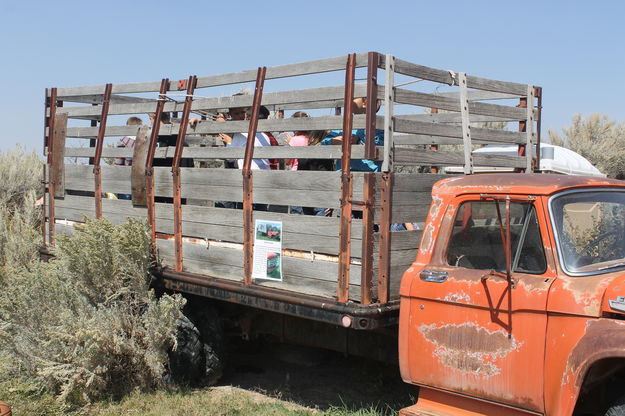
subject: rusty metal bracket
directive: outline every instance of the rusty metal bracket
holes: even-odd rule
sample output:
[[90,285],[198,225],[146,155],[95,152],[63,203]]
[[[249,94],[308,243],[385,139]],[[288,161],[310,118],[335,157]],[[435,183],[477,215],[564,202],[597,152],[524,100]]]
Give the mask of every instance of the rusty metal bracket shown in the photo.
[[197,77],[194,75],[189,77],[187,84],[187,95],[185,99],[182,116],[180,120],[179,130],[177,138],[175,152],[172,164],[173,194],[174,224],[175,254],[175,271],[180,272],[183,270],[182,235],[182,210],[180,166],[190,111],[193,100],[192,98],[197,80]]
[[[518,147],[518,153],[517,151],[518,156],[522,156],[522,157],[526,155],[526,145],[524,144],[519,144]],[[527,121],[519,121],[519,127],[518,131],[521,132],[526,132],[527,125]],[[519,103],[518,108],[527,108],[527,97],[521,97]],[[526,169],[518,168],[515,170],[518,172],[524,173]]]
[[377,149],[374,141],[376,130],[376,119],[378,94],[378,87],[377,80],[378,70],[381,61],[380,54],[376,52],[369,52],[368,55],[367,80],[367,95],[366,118],[365,151],[365,159],[373,159],[377,158]]
[[534,95],[537,101],[536,104],[537,113],[536,116],[536,149],[534,163],[534,171],[540,171],[541,147],[541,131],[542,109],[542,87],[534,87]]
[[186,79],[182,79],[177,81],[177,90],[180,91],[188,89],[188,83],[187,85],[188,80]]
[[378,301],[381,303],[387,303],[389,300],[390,276],[390,263],[391,249],[392,245],[390,228],[392,220],[392,199],[393,181],[394,177],[392,172],[381,174],[381,198],[380,205],[381,209],[380,218],[379,247],[378,276]]
[[242,172],[243,188],[243,210],[244,232],[244,283],[247,287],[252,284],[253,248],[253,173],[251,169],[251,164],[254,151],[254,146],[257,129],[265,79],[266,75],[266,67],[258,67],[251,117],[249,124],[247,140]]
[[153,164],[159,132],[161,119],[165,102],[165,95],[169,88],[169,79],[162,79],[159,94],[159,99],[156,106],[154,121],[152,127],[148,145],[148,149],[146,157],[145,166],[146,187],[148,215],[148,223],[151,229],[151,235],[153,253],[156,248],[156,231],[155,208],[154,182],[153,169]]
[[94,191],[95,203],[95,212],[96,218],[101,218],[102,214],[102,191],[101,168],[100,164],[106,127],[111,94],[112,90],[112,84],[106,84],[103,99],[101,116],[96,145],[94,160],[94,169],[93,169],[95,185]]
[[341,199],[340,216],[338,274],[337,300],[340,302],[347,302],[349,298],[349,284],[351,253],[351,237],[352,193],[353,179],[350,171],[351,153],[351,140],[345,139],[351,136],[353,121],[353,115],[352,110],[354,95],[354,87],[356,58],[356,54],[351,54],[347,57],[344,93],[343,133],[341,167]]

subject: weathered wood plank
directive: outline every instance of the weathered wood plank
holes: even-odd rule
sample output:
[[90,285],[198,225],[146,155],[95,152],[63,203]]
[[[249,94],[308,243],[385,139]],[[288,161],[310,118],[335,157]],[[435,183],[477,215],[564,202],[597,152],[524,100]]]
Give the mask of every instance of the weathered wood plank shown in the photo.
[[[418,78],[454,86],[455,80],[450,71],[441,70],[415,64],[396,58],[396,72],[405,75],[411,76]],[[527,85],[517,83],[494,80],[467,75],[467,83],[469,88],[522,96],[526,95]]]
[[[301,250],[334,255],[338,255],[338,218],[285,214],[254,211],[255,218],[283,222],[283,247],[287,249]],[[184,236],[235,242],[239,243],[243,241],[243,215],[241,210],[196,206],[182,205],[183,231]],[[56,199],[57,218],[83,222],[85,216],[94,217],[94,198],[68,195],[63,199]],[[147,208],[133,206],[130,201],[123,200],[103,199],[103,217],[115,224],[123,223],[129,218],[146,219]],[[156,207],[156,219],[157,233],[173,234],[173,205],[158,203]],[[352,253],[354,258],[360,256],[359,232],[352,238],[355,249]],[[356,231],[362,231],[361,220],[353,219],[353,226]]]
[[[406,104],[458,112],[461,110],[460,101],[434,94],[428,94],[399,88],[395,88],[395,102],[402,104]],[[518,121],[527,119],[527,110],[510,106],[475,102],[469,102],[469,113],[473,114],[498,117],[507,121]]]
[[[394,121],[395,131],[399,133],[408,133],[455,138],[462,138],[462,130],[461,126],[448,125],[422,122],[395,116]],[[526,140],[526,134],[523,133],[497,129],[473,128],[471,130],[472,138],[496,143],[517,144],[523,144]]]
[[[435,113],[413,114],[403,114],[399,116],[404,119],[433,123],[450,124],[457,124],[461,123],[461,113],[448,112],[450,113]],[[500,117],[470,114],[470,123],[487,122],[504,122],[509,121],[504,118]]]
[[45,171],[50,172],[50,181],[53,185],[55,197],[62,197],[65,192],[65,169],[64,158],[67,124],[67,115],[57,114],[55,121],[53,134],[51,138],[52,142],[52,152],[51,159],[52,165]]
[[144,206],[147,204],[147,198],[145,166],[147,158],[148,148],[148,135],[150,130],[149,126],[142,126],[139,130],[136,137],[133,152],[133,163],[131,169],[131,182],[132,198],[133,204]]
[[524,84],[502,81],[495,80],[468,75],[467,76],[467,87],[480,90],[512,94],[523,96],[526,96],[528,85]]
[[[297,90],[291,90],[282,92],[264,93],[262,99],[262,104],[266,106],[285,105],[308,103],[313,105],[323,102],[332,102],[344,98],[344,86],[337,86],[333,87],[325,87]],[[199,98],[193,101],[190,111],[218,111],[226,108],[243,107],[251,107],[253,95],[242,95],[211,98]],[[130,102],[110,105],[108,115],[143,114],[154,112],[156,100],[149,100],[145,102]],[[76,106],[59,108],[59,113],[66,114],[71,118],[100,116],[101,112],[100,106]],[[165,103],[163,111],[170,112],[182,112],[184,103],[171,101]],[[366,96],[366,84],[355,84],[354,97]]]
[[[468,90],[468,97],[469,101],[483,101],[498,100],[517,99],[523,96],[522,94],[515,94],[494,92],[490,91],[478,90]],[[439,92],[435,94],[449,98],[459,99],[459,91],[453,91],[451,92]]]
[[[395,60],[395,72],[404,75],[410,76],[435,82],[442,83],[449,85],[454,85],[454,79],[449,71],[441,70],[411,63],[397,58]],[[382,59],[384,62],[384,57]]]
[[[284,256],[282,256],[283,282],[256,280],[254,284],[278,288],[303,293],[332,298],[336,296],[336,275],[338,268],[338,263],[317,261],[313,262],[306,260]],[[227,278],[231,280],[242,280],[243,274],[243,254],[242,250],[214,247],[208,247],[184,242],[183,247],[183,265],[185,270],[218,278]],[[172,240],[158,240],[157,243],[160,255],[165,265],[172,265],[174,258]],[[359,266],[352,265],[350,283],[357,289],[359,282]],[[357,300],[359,290],[353,290],[354,294],[349,297],[353,300]]]
[[[338,56],[340,57],[276,66],[267,68],[266,79],[282,78],[310,74],[344,70],[346,63],[346,56]],[[234,73],[210,76],[198,77],[197,88],[201,88],[248,82],[255,82],[257,70],[248,70]],[[115,94],[150,92],[158,92],[160,88],[160,81],[147,82],[114,84],[112,91]],[[79,96],[93,94],[98,95],[103,93],[105,85],[94,85],[96,86],[74,87],[58,88],[58,99],[65,100],[71,96]],[[365,52],[357,55],[356,66],[362,67],[367,65],[367,56]],[[177,91],[176,82],[172,80],[170,91]]]
[[[408,134],[394,135],[394,144],[399,146],[416,145],[461,145],[461,142],[459,138],[453,138],[428,135]],[[498,144],[499,142],[484,140],[472,140],[473,143],[481,145],[490,144]]]
[[[272,158],[283,159],[298,158],[321,159],[341,159],[341,145],[329,145],[327,146],[277,146],[255,147],[254,152],[255,158]],[[245,147],[227,147],[222,146],[218,147],[184,147],[182,157],[198,159],[235,159],[244,158]],[[65,148],[65,157],[90,158],[95,154],[95,149],[90,147]],[[115,157],[133,157],[133,150],[129,148],[117,148],[111,147],[102,149],[102,157],[108,158]],[[175,147],[161,147],[156,149],[155,155],[156,159],[173,157]],[[353,145],[352,159],[364,159],[364,145]]]
[[[400,148],[396,149],[395,160],[397,164],[425,165],[448,166],[460,166],[464,164],[464,153],[460,152],[444,151],[436,151],[413,149]],[[483,166],[525,168],[525,157],[497,155],[473,154],[474,166]]]
[[[298,131],[342,129],[342,117],[338,116],[324,116],[322,117],[296,118],[259,120],[258,125],[258,131]],[[204,121],[196,126],[194,129],[189,128],[187,134],[211,134],[240,132],[247,133],[249,121],[234,121],[222,122]],[[78,138],[89,138],[96,137],[98,133],[98,127],[72,127],[67,129],[67,137]],[[137,126],[110,126],[106,125],[105,136],[115,136],[136,135]],[[173,135],[178,134],[179,124],[174,123],[161,126],[159,132],[163,135]],[[354,115],[353,128],[357,129],[366,128],[365,115]]]

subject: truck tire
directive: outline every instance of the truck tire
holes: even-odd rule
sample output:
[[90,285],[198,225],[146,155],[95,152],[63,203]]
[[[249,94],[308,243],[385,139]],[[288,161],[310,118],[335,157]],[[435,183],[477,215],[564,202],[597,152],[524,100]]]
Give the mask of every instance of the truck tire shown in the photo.
[[203,378],[205,360],[203,346],[201,341],[200,332],[188,316],[185,313],[177,322],[176,347],[169,352],[169,373],[167,379],[168,382],[179,385],[197,385]]
[[223,373],[224,363],[224,331],[222,322],[216,309],[210,305],[205,303],[197,306],[193,309],[193,317],[200,334],[205,360],[204,364],[203,383],[209,385],[215,384],[221,377]]
[[625,416],[625,396],[622,396],[615,402],[609,407],[605,414],[605,416]]

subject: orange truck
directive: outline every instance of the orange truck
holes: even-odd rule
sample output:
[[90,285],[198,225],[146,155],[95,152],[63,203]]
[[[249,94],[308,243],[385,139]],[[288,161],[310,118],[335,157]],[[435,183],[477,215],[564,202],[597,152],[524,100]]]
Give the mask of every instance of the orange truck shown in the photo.
[[584,177],[518,174],[514,175],[477,175],[443,180],[433,187],[433,198],[418,256],[402,278],[399,335],[400,367],[404,381],[422,386],[418,404],[402,411],[401,415],[507,415],[546,414],[550,415],[591,414],[621,415],[625,413],[625,350],[621,335],[625,325],[625,299],[622,295],[625,283],[625,185],[622,181]]
[[[624,415],[625,345],[623,341],[625,245],[624,240],[625,184],[611,179],[539,174],[542,88],[533,85],[489,79],[415,64],[388,54],[371,52],[234,73],[170,80],[47,89],[44,152],[47,157],[42,255],[49,255],[57,234],[70,232],[88,216],[120,223],[131,217],[148,221],[157,264],[153,271],[157,290],[185,294],[187,320],[179,333],[178,351],[172,351],[170,370],[173,379],[215,381],[222,371],[221,355],[227,347],[224,331],[247,339],[259,336],[398,363],[404,381],[421,386],[418,401],[401,415],[595,414]],[[309,137],[309,146],[259,146],[271,133],[281,139],[297,133]],[[484,154],[473,150],[486,144],[514,146],[512,154]],[[300,170],[261,169],[270,160],[299,161]],[[474,174],[482,167],[516,172],[504,174]],[[445,166],[462,166],[462,176],[442,174]],[[132,159],[132,166],[106,164],[116,158]],[[134,140],[134,148],[116,145],[122,136]],[[253,84],[254,94],[230,94]],[[269,224],[280,238],[264,239]],[[145,125],[125,123],[128,116],[139,117]],[[305,111],[309,117],[287,117],[291,111]],[[341,140],[344,131],[352,131],[351,140]],[[320,144],[313,137],[334,137]],[[261,118],[271,110],[277,117]]]

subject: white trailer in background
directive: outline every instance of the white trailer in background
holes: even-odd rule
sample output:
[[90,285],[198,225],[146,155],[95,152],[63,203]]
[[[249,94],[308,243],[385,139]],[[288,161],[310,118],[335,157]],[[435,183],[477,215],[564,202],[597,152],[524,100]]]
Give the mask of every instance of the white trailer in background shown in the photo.
[[[544,173],[552,173],[570,175],[579,175],[588,176],[605,177],[606,175],[602,173],[585,158],[572,150],[563,147],[545,143],[540,143],[541,154],[539,170]],[[507,156],[513,156],[518,154],[518,150],[517,146],[509,145],[487,145],[473,151],[472,154]],[[474,167],[474,173],[501,172],[513,171],[513,169],[496,167]],[[443,169],[447,173],[463,173],[463,167],[459,166],[451,166]]]

